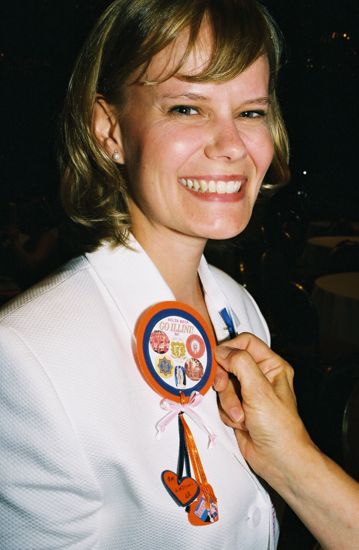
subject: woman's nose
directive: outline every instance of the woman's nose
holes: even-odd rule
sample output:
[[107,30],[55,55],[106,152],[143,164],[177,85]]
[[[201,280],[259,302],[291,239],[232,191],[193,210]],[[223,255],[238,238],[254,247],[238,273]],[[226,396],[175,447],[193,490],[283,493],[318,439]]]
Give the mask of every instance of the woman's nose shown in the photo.
[[243,158],[247,155],[247,151],[245,143],[234,121],[228,121],[218,120],[212,130],[209,136],[204,150],[207,157],[213,159],[233,161]]

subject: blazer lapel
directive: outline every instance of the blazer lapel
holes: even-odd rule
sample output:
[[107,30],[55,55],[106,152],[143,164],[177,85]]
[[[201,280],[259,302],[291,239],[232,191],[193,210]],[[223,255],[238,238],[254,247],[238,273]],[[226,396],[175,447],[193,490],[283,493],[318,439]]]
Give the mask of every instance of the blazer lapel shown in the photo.
[[122,246],[114,248],[108,245],[104,245],[93,253],[85,254],[88,260],[120,311],[132,333],[139,317],[148,307],[162,301],[175,300],[175,297],[152,261],[132,235],[129,244],[131,249]]
[[[173,293],[152,261],[132,235],[129,242],[130,248],[104,245],[95,252],[86,254],[87,258],[99,279],[105,287],[123,316],[132,335],[137,321],[141,314],[149,307],[162,301],[176,300]],[[206,303],[218,342],[229,338],[228,328],[219,312],[225,308],[232,313],[228,306],[227,301],[208,265],[203,255],[198,271],[204,291]],[[238,320],[232,315],[236,331],[238,329]]]

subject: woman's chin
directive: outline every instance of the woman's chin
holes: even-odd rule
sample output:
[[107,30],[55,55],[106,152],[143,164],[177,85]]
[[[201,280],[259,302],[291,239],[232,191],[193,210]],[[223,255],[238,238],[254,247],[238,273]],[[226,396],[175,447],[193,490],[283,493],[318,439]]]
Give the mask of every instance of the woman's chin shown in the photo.
[[237,236],[244,230],[247,225],[247,223],[243,224],[229,225],[228,224],[224,226],[213,228],[209,228],[206,234],[206,239],[217,240],[224,240],[233,238]]
[[[239,235],[248,225],[252,212],[252,208],[249,208],[246,204],[246,208],[228,208],[215,212],[208,212],[207,218],[201,217],[201,223],[198,223],[197,228],[204,238],[215,240],[223,240],[233,238]],[[199,215],[197,219],[199,220]]]

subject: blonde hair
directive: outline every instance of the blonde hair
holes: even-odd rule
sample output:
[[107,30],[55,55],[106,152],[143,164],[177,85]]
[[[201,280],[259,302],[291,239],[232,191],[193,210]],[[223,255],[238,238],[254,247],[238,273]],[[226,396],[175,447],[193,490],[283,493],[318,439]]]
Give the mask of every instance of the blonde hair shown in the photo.
[[273,184],[281,184],[288,179],[288,139],[276,96],[275,89],[281,54],[281,41],[280,34],[267,10],[254,0],[115,0],[100,17],[79,55],[70,83],[63,113],[62,136],[62,149],[60,155],[60,167],[62,175],[61,191],[64,207],[70,218],[85,229],[87,250],[93,249],[103,241],[121,244],[126,244],[130,224],[125,172],[105,154],[92,133],[92,116],[96,95],[100,94],[121,113],[126,97],[126,89],[130,77],[136,74],[136,82],[142,81],[148,66],[154,55],[176,40],[183,31],[188,31],[188,44],[182,58],[174,69],[162,76],[164,80],[179,72],[189,54],[195,46],[204,17],[212,30],[213,46],[210,60],[200,73],[185,77],[190,81],[226,81],[239,74],[264,53],[268,58],[270,69],[270,97],[269,125],[274,145],[274,157],[269,172]]

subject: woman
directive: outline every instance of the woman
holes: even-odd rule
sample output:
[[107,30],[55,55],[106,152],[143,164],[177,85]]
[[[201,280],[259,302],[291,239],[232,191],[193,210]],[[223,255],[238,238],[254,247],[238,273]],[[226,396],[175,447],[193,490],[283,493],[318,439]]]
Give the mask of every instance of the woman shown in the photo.
[[62,194],[69,216],[84,229],[87,253],[71,261],[64,268],[4,309],[1,320],[2,405],[1,418],[4,441],[2,461],[6,474],[2,483],[1,520],[4,549],[76,548],[125,549],[198,547],[202,549],[275,548],[277,536],[275,516],[268,495],[241,457],[233,432],[220,421],[214,391],[208,391],[201,404],[201,417],[217,434],[216,446],[207,452],[206,439],[197,425],[190,426],[218,498],[220,519],[204,529],[192,525],[164,491],[159,474],[177,459],[178,433],[171,425],[159,442],[153,438],[154,428],[161,415],[158,396],[146,385],[139,374],[132,352],[133,331],[140,315],[152,304],[174,299],[193,307],[212,325],[218,343],[246,330],[269,342],[268,329],[252,297],[222,272],[209,268],[202,255],[207,238],[225,239],[240,233],[248,223],[260,187],[269,167],[277,182],[286,178],[287,139],[274,93],[280,52],[278,35],[268,13],[253,0],[204,1],[200,0],[115,0],[103,14],[84,47],[71,80],[65,109]]

